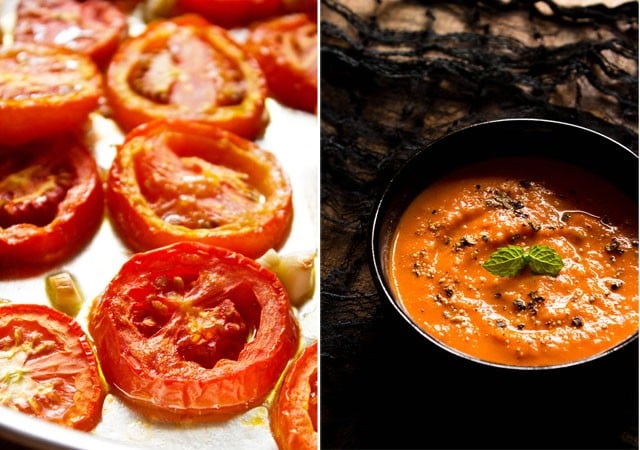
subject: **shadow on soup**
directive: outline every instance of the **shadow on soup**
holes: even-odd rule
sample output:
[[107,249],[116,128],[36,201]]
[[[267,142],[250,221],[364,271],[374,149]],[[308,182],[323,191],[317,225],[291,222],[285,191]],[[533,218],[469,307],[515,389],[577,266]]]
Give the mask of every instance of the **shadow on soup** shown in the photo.
[[402,306],[417,325],[441,343],[477,359],[498,364],[522,366],[549,366],[566,364],[592,357],[615,346],[638,331],[638,205],[609,183],[576,167],[547,159],[515,157],[474,164],[454,172],[432,184],[415,198],[401,217],[394,234],[389,260],[391,288]]

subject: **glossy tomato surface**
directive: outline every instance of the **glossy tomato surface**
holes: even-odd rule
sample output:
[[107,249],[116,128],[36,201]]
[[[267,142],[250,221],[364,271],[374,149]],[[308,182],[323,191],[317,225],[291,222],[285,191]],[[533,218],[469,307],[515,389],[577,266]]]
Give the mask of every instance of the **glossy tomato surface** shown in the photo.
[[70,135],[10,148],[0,148],[0,271],[5,274],[30,266],[47,266],[67,259],[84,247],[96,232],[104,217],[104,196],[102,183],[95,160],[87,147]]
[[108,175],[106,197],[111,219],[124,242],[135,251],[143,251],[181,241],[196,241],[228,248],[251,257],[258,257],[271,248],[278,249],[287,238],[293,218],[292,191],[288,178],[275,156],[254,143],[207,123],[173,120],[148,122],[130,132],[118,150]]
[[257,59],[267,79],[270,95],[285,105],[313,113],[317,111],[317,87],[318,57],[317,22],[305,14],[299,13],[282,16],[263,22],[256,23],[251,29],[245,45],[246,50]]
[[148,417],[159,420],[194,421],[222,418],[245,411],[261,402],[273,388],[289,360],[294,356],[299,344],[299,330],[286,291],[275,275],[251,259],[222,248],[184,242],[135,255],[126,262],[90,310],[89,326],[106,380],[124,398]]
[[319,445],[318,425],[317,421],[318,409],[318,341],[316,340],[303,349],[301,354],[296,358],[286,372],[282,383],[279,387],[270,410],[270,427],[280,450],[316,450]]
[[106,65],[122,40],[127,34],[128,26],[126,13],[113,2],[105,0],[19,0],[16,9],[16,16],[13,37],[15,42],[26,42],[59,46],[88,55],[100,66]]
[[263,133],[269,119],[265,104],[267,89],[266,81],[258,64],[231,36],[225,29],[212,24],[197,15],[186,15],[170,19],[162,19],[150,24],[142,34],[125,41],[114,56],[107,73],[106,95],[115,120],[127,131],[142,123],[155,119],[174,118],[205,121],[219,126],[249,139],[255,139]]
[[16,44],[0,51],[0,145],[17,145],[63,132],[80,129],[85,123],[90,113],[97,107],[102,91],[102,77],[97,67],[89,57],[66,49],[42,45],[26,44]]
[[66,315],[48,306],[32,304],[5,303],[0,305],[0,405],[14,409],[57,424],[84,431],[92,430],[100,420],[105,393],[94,354],[85,334],[79,324]]

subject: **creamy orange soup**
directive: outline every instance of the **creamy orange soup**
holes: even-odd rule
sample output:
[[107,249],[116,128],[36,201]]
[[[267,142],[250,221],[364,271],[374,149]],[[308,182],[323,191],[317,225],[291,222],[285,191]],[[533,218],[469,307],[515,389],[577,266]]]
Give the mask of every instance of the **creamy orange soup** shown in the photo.
[[[638,206],[609,183],[575,167],[542,159],[505,158],[497,161],[472,165],[432,184],[417,197],[403,214],[396,229],[389,258],[392,289],[410,317],[427,333],[448,346],[482,360],[500,364],[535,366],[555,365],[587,358],[609,349],[638,331]],[[535,245],[544,245],[554,249],[564,264],[557,276],[534,274],[528,266],[515,276],[505,277],[491,274],[482,266],[494,251],[509,245],[519,245],[526,251]]]

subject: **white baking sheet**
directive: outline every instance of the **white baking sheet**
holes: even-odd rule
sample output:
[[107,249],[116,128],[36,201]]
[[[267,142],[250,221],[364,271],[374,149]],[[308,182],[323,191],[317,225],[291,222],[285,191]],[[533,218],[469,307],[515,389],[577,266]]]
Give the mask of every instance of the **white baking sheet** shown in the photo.
[[[104,404],[102,420],[93,431],[88,433],[71,430],[36,419],[6,408],[0,408],[0,435],[12,441],[35,448],[95,449],[145,447],[188,450],[193,449],[277,449],[268,425],[268,398],[264,404],[223,423],[182,426],[152,423],[131,410],[114,395],[108,394]],[[288,175],[293,186],[294,220],[290,236],[279,253],[319,252],[319,122],[317,116],[285,107],[269,98],[267,105],[271,120],[263,137],[256,141],[262,147],[275,153]],[[74,259],[31,278],[0,280],[0,297],[14,302],[50,304],[45,292],[45,276],[65,269],[74,276],[86,301],[77,319],[86,331],[86,317],[90,302],[98,296],[132,253],[121,244],[106,217],[99,231],[85,250]],[[90,118],[94,137],[91,143],[98,165],[107,171],[115,153],[115,146],[122,141],[123,135],[111,120],[94,112]],[[316,286],[314,296],[295,310],[302,329],[303,346],[319,338],[319,276],[316,269]],[[15,0],[2,2],[2,26],[11,26]],[[138,20],[132,20],[132,33],[138,33],[142,26]],[[242,30],[237,30],[237,36],[242,36]],[[315,268],[319,270],[318,255]]]

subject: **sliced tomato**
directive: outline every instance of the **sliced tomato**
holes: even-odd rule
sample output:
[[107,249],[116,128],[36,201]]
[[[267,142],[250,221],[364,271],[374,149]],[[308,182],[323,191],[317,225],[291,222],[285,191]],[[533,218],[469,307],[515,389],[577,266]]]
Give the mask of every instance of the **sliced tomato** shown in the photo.
[[286,372],[282,383],[279,387],[269,412],[271,430],[280,450],[314,450],[319,447],[318,438],[318,425],[317,421],[318,405],[318,342],[313,340],[293,362]]
[[128,26],[126,13],[114,3],[106,0],[19,0],[16,10],[16,16],[13,36],[15,42],[26,42],[59,46],[88,55],[100,66],[105,66],[127,33]]
[[97,107],[102,91],[102,77],[97,67],[89,57],[66,49],[48,46],[25,44],[10,47],[0,52],[0,145],[19,145],[24,143],[82,127],[91,112]]
[[255,24],[251,29],[244,48],[255,57],[266,76],[270,95],[280,102],[291,107],[315,113],[317,108],[317,85],[318,57],[317,22],[311,19],[306,14],[297,13],[287,15]]
[[271,248],[277,249],[286,241],[293,219],[292,190],[288,178],[274,155],[256,144],[208,123],[176,120],[148,122],[131,131],[118,149],[107,178],[106,199],[112,221],[126,245],[136,251],[143,251],[180,241],[196,241],[227,248],[257,258]]
[[245,27],[254,21],[269,18],[282,13],[284,5],[283,0],[176,0],[176,9],[177,13],[195,13],[201,15],[213,23],[220,26],[228,28],[237,27]]
[[126,262],[90,310],[89,326],[106,380],[135,408],[152,419],[178,421],[216,420],[245,411],[261,402],[272,389],[299,345],[299,330],[286,291],[275,275],[251,259],[225,249],[196,243],[182,242],[135,255]]
[[128,131],[140,124],[154,119],[177,118],[207,121],[249,139],[257,138],[264,130],[268,122],[268,113],[265,106],[267,91],[266,81],[256,61],[243,50],[231,37],[225,29],[218,27],[195,15],[188,15],[151,23],[141,35],[126,40],[115,55],[108,69],[106,95],[115,120],[124,129]]
[[0,405],[20,411],[48,421],[79,430],[88,431],[94,428],[101,418],[105,392],[93,351],[82,328],[70,317],[46,305],[5,303],[0,306]]
[[104,217],[104,199],[103,188],[96,162],[84,145],[70,136],[60,136],[54,140],[27,144],[20,147],[11,147],[12,152],[0,153],[0,269],[4,272],[30,266],[49,265],[67,259],[86,245],[97,230]]

